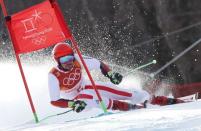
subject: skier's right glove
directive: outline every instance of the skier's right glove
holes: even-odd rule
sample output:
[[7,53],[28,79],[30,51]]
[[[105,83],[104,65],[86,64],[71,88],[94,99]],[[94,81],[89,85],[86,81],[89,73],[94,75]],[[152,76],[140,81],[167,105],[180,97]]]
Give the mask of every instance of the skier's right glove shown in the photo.
[[83,101],[78,100],[76,101],[70,101],[68,102],[68,106],[74,110],[72,111],[76,111],[78,113],[84,110],[87,104]]
[[120,74],[116,72],[112,72],[108,65],[107,65],[102,62],[101,61],[100,67],[101,71],[104,76],[108,77],[113,84],[119,84],[122,80],[123,76]]
[[116,72],[109,71],[106,75],[106,77],[108,77],[112,83],[117,84],[118,84],[122,81],[123,77],[122,75]]

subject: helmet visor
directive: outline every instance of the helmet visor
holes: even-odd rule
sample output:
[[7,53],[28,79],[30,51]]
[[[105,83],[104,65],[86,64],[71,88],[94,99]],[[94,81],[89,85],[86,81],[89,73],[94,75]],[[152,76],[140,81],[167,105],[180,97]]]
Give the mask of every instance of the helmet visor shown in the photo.
[[74,56],[72,55],[67,55],[69,56],[64,56],[60,58],[59,57],[59,61],[61,64],[68,63],[72,62],[74,60]]

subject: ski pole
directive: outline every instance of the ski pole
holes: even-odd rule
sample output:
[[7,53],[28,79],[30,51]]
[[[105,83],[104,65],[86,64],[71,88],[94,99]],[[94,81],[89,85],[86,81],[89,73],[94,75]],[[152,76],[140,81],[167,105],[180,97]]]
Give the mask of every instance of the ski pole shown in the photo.
[[39,122],[46,120],[53,117],[65,114],[70,112],[74,110],[73,109],[60,113],[48,116],[40,120]]
[[170,65],[176,61],[181,57],[187,53],[189,51],[200,43],[201,43],[201,38],[199,39],[193,43],[193,44],[188,47],[183,51],[171,60],[168,62],[162,67],[155,72],[151,73],[151,77],[153,77],[161,72]]
[[180,33],[184,31],[188,30],[194,27],[199,26],[201,25],[201,22],[197,22],[199,23],[192,24],[188,26],[181,28],[172,32],[168,32],[164,35],[159,36],[155,38],[150,39],[146,41],[139,43],[135,45],[134,44],[134,48],[144,46],[142,45],[150,44],[148,43],[152,42],[156,40],[160,40],[160,39],[174,35],[178,33]]
[[157,62],[158,61],[154,60],[153,61],[138,67],[125,74],[124,76],[126,76],[136,71],[137,70],[144,68],[152,64],[156,64]]

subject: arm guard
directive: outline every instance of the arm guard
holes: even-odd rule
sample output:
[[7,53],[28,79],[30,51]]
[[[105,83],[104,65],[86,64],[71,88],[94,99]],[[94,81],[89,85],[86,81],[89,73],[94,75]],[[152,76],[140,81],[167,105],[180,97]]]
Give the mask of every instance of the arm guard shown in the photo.
[[107,65],[102,62],[101,61],[100,68],[102,73],[105,77],[107,75],[110,70],[111,72],[111,70],[108,65]]

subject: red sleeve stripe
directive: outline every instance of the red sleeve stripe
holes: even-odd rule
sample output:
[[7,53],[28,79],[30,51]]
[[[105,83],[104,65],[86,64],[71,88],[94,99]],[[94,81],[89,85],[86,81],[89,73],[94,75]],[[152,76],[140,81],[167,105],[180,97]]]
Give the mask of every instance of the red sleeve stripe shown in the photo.
[[92,95],[84,94],[80,94],[74,99],[93,99],[93,96]]
[[[97,89],[100,90],[106,91],[119,95],[128,97],[132,97],[132,93],[131,93],[124,91],[117,90],[107,87],[99,85],[96,85]],[[94,88],[90,85],[88,85],[84,87],[86,88],[84,89],[92,89]]]

